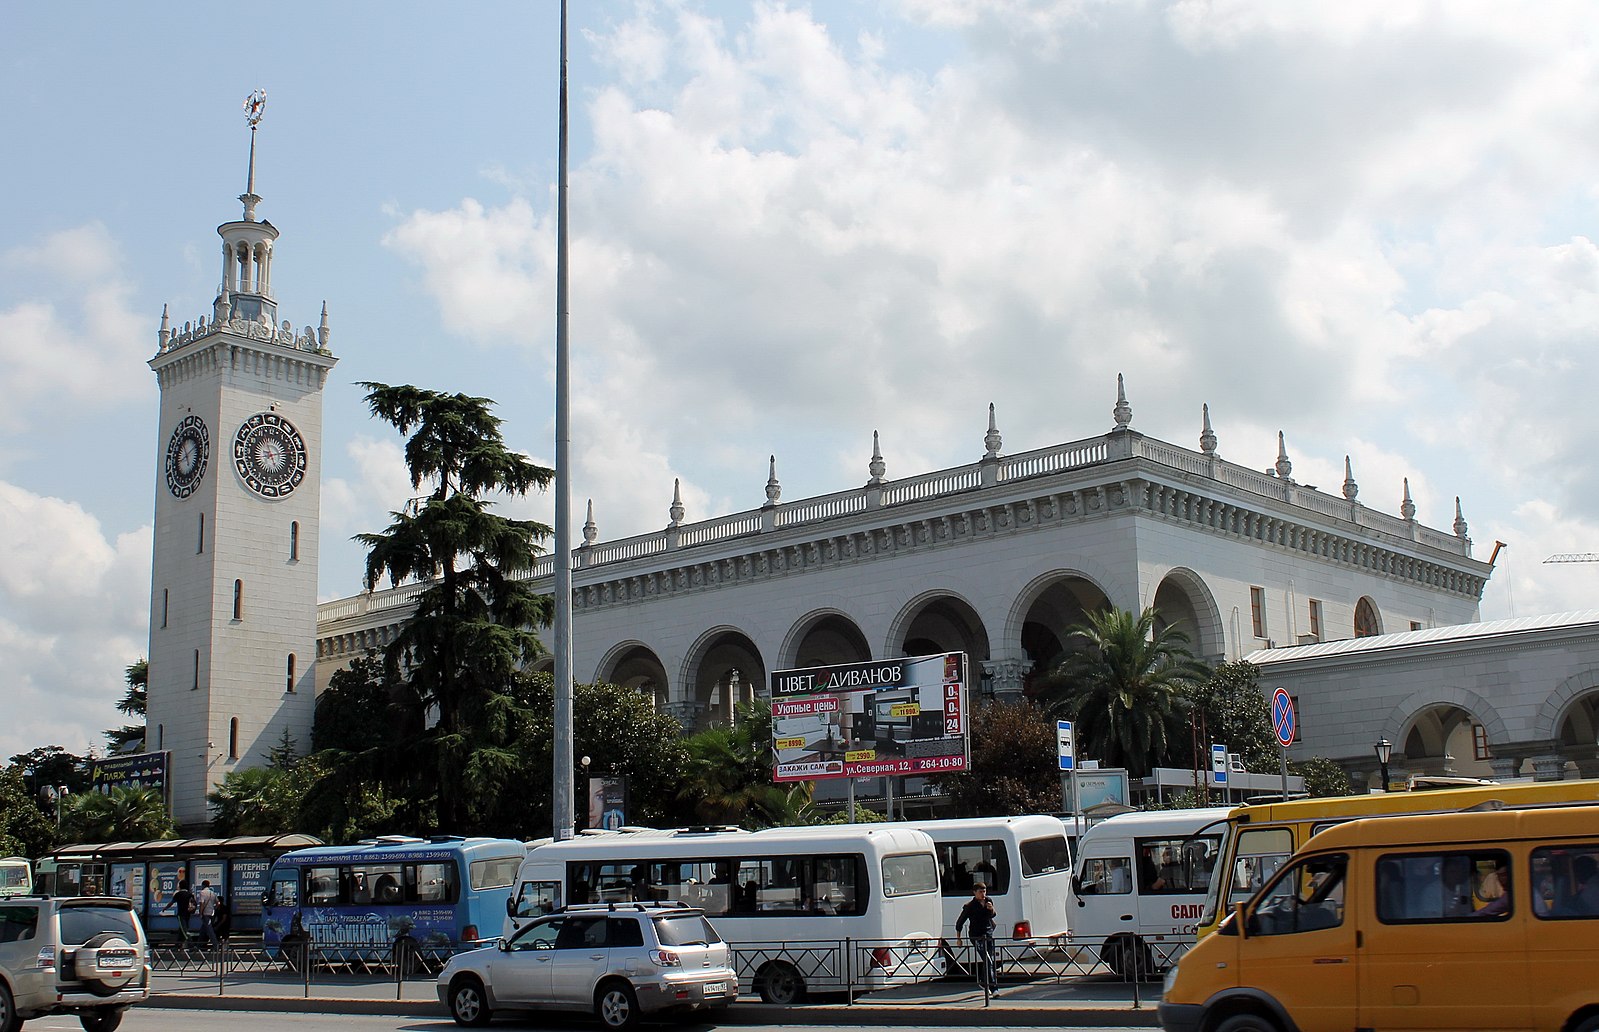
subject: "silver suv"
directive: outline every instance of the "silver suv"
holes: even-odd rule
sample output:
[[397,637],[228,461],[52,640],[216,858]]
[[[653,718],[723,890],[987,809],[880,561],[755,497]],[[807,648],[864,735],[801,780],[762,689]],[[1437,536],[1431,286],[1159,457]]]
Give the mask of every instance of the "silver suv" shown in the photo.
[[129,900],[110,897],[55,898],[42,896],[18,896],[0,899],[0,1032],[17,1032],[25,1019],[54,1014],[76,1014],[87,1032],[111,1032],[118,1027],[127,1007],[148,997],[151,978],[145,934]]
[[460,1026],[486,1025],[497,1008],[536,1008],[592,1011],[609,1030],[631,1029],[643,1014],[725,1008],[737,999],[738,986],[730,949],[700,910],[672,903],[617,903],[574,906],[536,921],[494,946],[454,956],[440,973],[437,988],[440,998]]

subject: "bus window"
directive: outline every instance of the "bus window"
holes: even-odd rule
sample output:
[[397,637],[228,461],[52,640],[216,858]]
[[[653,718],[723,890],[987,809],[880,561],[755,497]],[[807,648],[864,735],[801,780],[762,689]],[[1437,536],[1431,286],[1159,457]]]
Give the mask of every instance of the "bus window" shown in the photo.
[[1208,888],[1217,853],[1218,838],[1213,835],[1167,838],[1140,838],[1136,840],[1136,848],[1140,858],[1139,875],[1140,892],[1150,894],[1192,894],[1204,892]]
[[338,904],[340,894],[340,873],[337,867],[313,867],[308,869],[306,876],[306,901],[309,906],[326,906]]
[[968,896],[975,881],[982,881],[987,887],[990,896],[1004,895],[1009,889],[1010,867],[1004,843],[1000,840],[963,842],[938,842],[936,848],[941,874],[941,891],[944,896]]
[[1095,895],[1128,894],[1132,892],[1131,861],[1127,857],[1094,857],[1083,860],[1079,895]]
[[1070,862],[1065,836],[1061,835],[1023,841],[1019,845],[1023,878],[1030,878],[1038,875],[1069,870]]
[[936,861],[932,854],[902,854],[885,857],[882,862],[885,895],[892,897],[939,891],[939,878]]
[[1253,894],[1287,859],[1293,853],[1293,840],[1290,828],[1277,827],[1244,830],[1239,834],[1231,880],[1231,900],[1241,900]]
[[414,877],[412,899],[418,902],[431,902],[435,903],[454,902],[457,897],[457,874],[454,863],[422,863],[406,869],[408,877]]
[[299,886],[297,881],[292,877],[274,879],[271,884],[271,893],[269,906],[294,908],[299,906]]
[[469,865],[468,875],[471,888],[477,890],[488,888],[497,888],[515,884],[516,875],[522,858],[512,857],[471,861]]

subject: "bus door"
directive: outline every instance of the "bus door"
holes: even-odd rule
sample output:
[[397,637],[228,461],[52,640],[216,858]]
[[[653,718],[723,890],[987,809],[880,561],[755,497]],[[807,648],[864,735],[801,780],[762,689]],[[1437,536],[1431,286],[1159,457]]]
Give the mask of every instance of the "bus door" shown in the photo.
[[269,945],[275,945],[290,931],[299,912],[300,900],[299,869],[293,866],[284,866],[271,869],[269,885],[262,903],[262,917],[263,941]]

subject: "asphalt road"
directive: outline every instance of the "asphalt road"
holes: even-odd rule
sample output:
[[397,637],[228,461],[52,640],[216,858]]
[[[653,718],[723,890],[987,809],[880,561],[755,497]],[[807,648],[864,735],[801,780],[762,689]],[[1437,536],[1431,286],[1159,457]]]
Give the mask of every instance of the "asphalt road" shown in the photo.
[[[458,1028],[448,1019],[401,1019],[386,1017],[316,1014],[259,1013],[135,1008],[129,1011],[118,1032],[226,1032],[271,1032],[280,1028],[306,1032],[444,1032]],[[541,1032],[599,1032],[598,1023],[553,1018],[496,1020],[489,1029],[535,1029]],[[83,1032],[75,1017],[62,1016],[32,1019],[25,1025],[25,1032]],[[703,1023],[655,1024],[645,1023],[640,1032],[709,1032],[718,1026]],[[1007,1026],[984,1023],[964,1026],[942,1024],[938,1032],[991,1031]],[[738,1025],[737,1032],[791,1032],[792,1025]],[[859,1026],[807,1026],[807,1032],[860,1032]],[[1127,1032],[1123,1029],[1100,1029],[1072,1025],[1075,1032]]]

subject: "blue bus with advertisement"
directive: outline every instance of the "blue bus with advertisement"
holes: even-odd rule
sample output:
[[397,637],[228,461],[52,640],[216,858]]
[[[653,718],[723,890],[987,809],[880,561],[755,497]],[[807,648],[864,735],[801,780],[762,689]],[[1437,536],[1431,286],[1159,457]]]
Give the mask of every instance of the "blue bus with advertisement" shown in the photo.
[[497,938],[526,848],[520,840],[438,835],[427,839],[389,835],[350,846],[310,848],[284,854],[273,863],[263,909],[263,945],[273,950],[299,929],[314,947],[376,958],[386,956],[402,939],[430,950]]
[[314,835],[288,834],[282,835],[79,844],[64,846],[37,861],[35,878],[37,891],[64,896],[108,895],[129,898],[151,939],[176,939],[182,936],[171,901],[181,881],[188,880],[193,890],[207,880],[226,903],[231,921],[231,934],[252,937],[261,933],[263,900],[272,863],[282,854],[322,844]]

